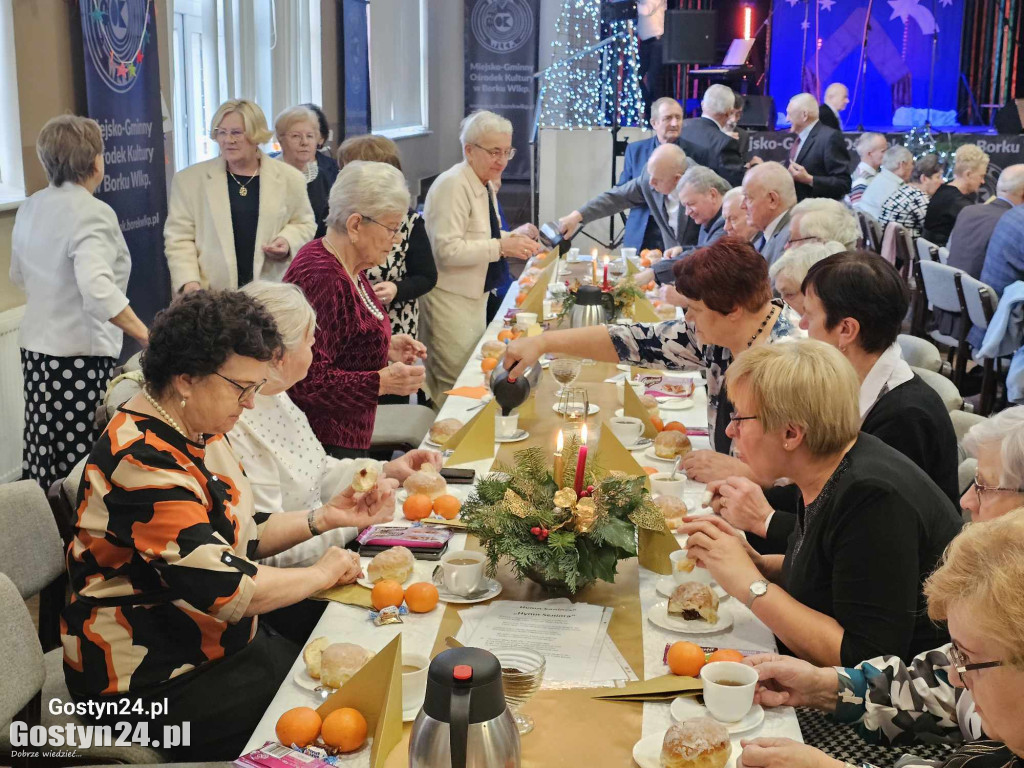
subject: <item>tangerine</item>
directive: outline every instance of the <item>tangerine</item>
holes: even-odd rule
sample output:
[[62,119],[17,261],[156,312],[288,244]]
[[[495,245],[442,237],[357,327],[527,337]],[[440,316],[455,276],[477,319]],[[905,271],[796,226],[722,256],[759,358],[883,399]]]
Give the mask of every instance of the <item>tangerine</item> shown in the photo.
[[514,337],[514,332],[510,329],[503,329],[498,333],[497,340],[500,341],[511,341]]
[[648,282],[645,287],[645,291],[654,291],[657,285],[656,281],[651,280],[653,281]]
[[656,474],[662,471],[656,468],[648,466],[644,466],[643,468],[645,472],[648,476]]
[[275,731],[278,741],[285,746],[305,747],[314,742],[321,731],[322,722],[319,714],[314,709],[307,707],[297,707],[287,711],[281,715],[277,722]]
[[481,370],[484,372],[489,372],[493,370],[497,365],[498,361],[496,358],[489,357],[485,357],[481,362]]
[[712,653],[707,661],[712,662],[742,662],[744,658],[743,654],[736,650],[730,649],[719,649]]
[[515,303],[517,307],[521,306],[524,301],[526,297],[526,293],[524,292],[517,295],[515,299]]
[[405,593],[405,601],[410,611],[414,613],[425,613],[431,611],[438,604],[439,598],[439,594],[437,589],[433,584],[426,582],[418,582],[409,586]]
[[367,722],[363,715],[356,709],[348,707],[342,707],[332,712],[324,719],[321,732],[322,738],[325,744],[342,752],[351,752],[359,748],[365,743],[368,730]]
[[650,419],[652,424],[658,432],[664,431],[665,426],[661,418],[653,415]]
[[404,591],[400,583],[394,580],[386,579],[376,583],[372,590],[371,599],[374,608],[378,611],[387,606],[401,607],[404,597]]
[[461,508],[461,503],[458,498],[450,494],[444,494],[436,498],[433,502],[433,511],[442,517],[448,520],[454,519],[458,514]]
[[703,649],[692,642],[680,641],[672,644],[667,653],[667,663],[672,673],[676,675],[693,677],[697,677],[706,662]]
[[645,268],[650,267],[652,263],[648,255],[643,255],[640,259],[640,265]]
[[663,431],[676,431],[681,433],[686,434],[686,427],[681,423],[677,421],[672,421],[664,425]]
[[431,499],[428,495],[419,493],[409,495],[403,504],[403,512],[406,518],[413,521],[420,520],[427,517],[431,512],[433,503]]

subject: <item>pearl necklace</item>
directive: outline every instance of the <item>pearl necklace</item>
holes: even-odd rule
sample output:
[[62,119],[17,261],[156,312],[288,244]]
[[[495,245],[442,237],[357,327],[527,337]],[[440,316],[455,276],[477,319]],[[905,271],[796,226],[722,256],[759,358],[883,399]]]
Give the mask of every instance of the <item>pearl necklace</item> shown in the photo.
[[374,318],[380,321],[384,321],[384,315],[377,307],[367,294],[359,278],[350,274],[348,269],[342,261],[340,256],[328,240],[325,235],[321,240],[324,246],[337,260],[354,284],[357,294],[364,305]]
[[756,339],[760,336],[768,322],[771,320],[774,315],[776,307],[772,305],[768,314],[763,321],[756,332],[751,337],[747,344],[747,348],[750,348]]
[[150,393],[148,387],[144,387],[142,392],[147,401],[149,402],[165,421],[184,437],[190,439],[188,435],[182,427],[176,422]]

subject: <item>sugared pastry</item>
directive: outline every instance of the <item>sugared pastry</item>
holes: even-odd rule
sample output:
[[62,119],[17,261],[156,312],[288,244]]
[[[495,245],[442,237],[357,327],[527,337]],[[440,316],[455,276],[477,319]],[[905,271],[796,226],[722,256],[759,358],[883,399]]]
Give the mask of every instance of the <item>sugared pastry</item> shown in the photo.
[[678,616],[685,620],[703,620],[711,624],[715,624],[719,621],[717,611],[719,604],[718,597],[708,586],[697,582],[686,582],[677,586],[670,597],[667,610],[668,614]]
[[447,492],[447,483],[432,464],[424,464],[421,469],[414,472],[407,477],[403,484],[404,489],[410,494],[425,494],[433,500]]
[[394,546],[375,555],[367,567],[367,579],[374,584],[383,580],[393,580],[401,584],[411,575],[415,563],[415,559],[412,553],[408,548],[401,546]]
[[707,718],[692,718],[678,723],[669,728],[664,738],[660,760],[662,768],[724,768],[728,762],[731,755],[731,745],[727,729],[719,723]]
[[685,434],[679,431],[671,430],[660,432],[656,437],[654,446],[656,455],[661,458],[674,459],[679,456],[684,456],[692,450],[691,442]]

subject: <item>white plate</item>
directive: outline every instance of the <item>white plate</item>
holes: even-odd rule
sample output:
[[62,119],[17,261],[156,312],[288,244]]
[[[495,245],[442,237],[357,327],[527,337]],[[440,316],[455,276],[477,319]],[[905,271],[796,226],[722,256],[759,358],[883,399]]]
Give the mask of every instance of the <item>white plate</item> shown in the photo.
[[653,440],[645,437],[641,437],[639,441],[635,444],[628,446],[624,446],[630,451],[637,451],[642,450],[649,447],[653,445]]
[[296,670],[293,676],[294,682],[301,687],[309,691],[315,691],[316,688],[321,685],[320,680],[314,679],[310,676],[306,670],[305,665]]
[[452,594],[446,591],[443,587],[439,587],[439,600],[451,604],[473,604],[483,602],[491,599],[502,593],[502,585],[497,580],[485,577],[486,589],[487,590],[484,594],[472,599]]
[[[656,591],[661,595],[667,597],[671,597],[671,595],[677,585],[672,576],[666,576],[659,579],[656,585]],[[691,580],[701,583],[706,583],[711,588],[721,601],[730,597],[728,593],[719,585],[713,581],[707,582],[697,578]]]
[[632,369],[632,366],[628,364],[617,364],[616,367],[618,370],[630,373]]
[[527,430],[519,429],[509,437],[495,437],[495,443],[512,443],[519,442],[528,438],[530,434]]
[[644,456],[657,461],[672,464],[675,462],[675,457],[670,458],[666,458],[658,456],[655,451],[655,447],[653,445],[644,452]]
[[408,710],[404,710],[402,715],[402,719],[404,723],[413,722],[422,708],[423,704],[422,703],[416,707]]
[[[355,583],[372,590],[376,583],[371,581],[365,576],[357,579]],[[413,572],[402,584],[403,588],[411,584],[415,576]],[[363,567],[364,574],[366,571],[366,567],[369,563],[368,559]]]
[[731,735],[747,732],[759,727],[764,721],[765,713],[761,705],[754,704],[744,717],[737,722],[729,723],[717,720],[704,705],[699,704],[693,697],[678,697],[671,703],[670,712],[674,720],[678,722],[687,719],[705,717],[715,720],[725,727]]
[[[594,403],[590,403],[589,406],[588,415],[594,415],[600,411],[600,407]],[[552,410],[557,413],[564,415],[559,408],[560,403],[556,403],[552,405]]]
[[[635,744],[633,750],[633,759],[640,768],[661,768],[660,756],[666,730],[642,739]],[[730,739],[732,750],[729,759],[724,768],[736,768],[742,748],[738,739]]]
[[660,409],[672,411],[678,411],[692,409],[695,405],[693,398],[670,397],[664,396],[655,398],[659,405]]
[[731,628],[733,624],[733,617],[731,611],[726,607],[720,605],[718,611],[718,623],[710,624],[702,620],[686,620],[667,614],[667,601],[660,601],[652,606],[648,614],[648,619],[658,627],[671,631],[686,634],[710,634],[722,632]]

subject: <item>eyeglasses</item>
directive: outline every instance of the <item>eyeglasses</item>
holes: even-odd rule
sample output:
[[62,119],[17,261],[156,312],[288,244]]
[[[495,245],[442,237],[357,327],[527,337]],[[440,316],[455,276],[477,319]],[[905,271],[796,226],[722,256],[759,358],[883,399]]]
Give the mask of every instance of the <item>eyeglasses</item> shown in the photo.
[[402,227],[392,228],[366,215],[360,214],[361,217],[365,220],[378,225],[388,231],[392,238],[397,237]]
[[982,502],[983,492],[997,492],[1024,493],[1024,489],[1013,488],[1009,487],[989,486],[982,484],[979,480],[976,475],[972,482],[972,485],[975,491],[979,506]]
[[786,243],[785,250],[793,246],[798,243],[810,240],[816,241],[820,239],[816,237],[801,237],[803,238],[791,239]]
[[292,132],[285,135],[292,142],[300,142],[304,140],[311,143],[316,143],[319,135],[312,133],[306,133]]
[[970,671],[992,668],[1003,666],[1004,661],[993,661],[974,663],[968,663],[966,657],[955,641],[951,641],[949,656],[957,673],[966,686],[965,674]]
[[246,402],[251,396],[258,395],[267,382],[267,378],[255,384],[244,385],[229,378],[215,371],[215,375],[225,380],[240,390],[238,397],[239,404]]
[[514,158],[516,154],[516,149],[512,148],[505,150],[494,148],[490,149],[474,143],[471,143],[471,145],[483,151],[489,155],[492,160],[500,160],[498,159],[510,160]]
[[756,415],[746,416],[739,416],[737,412],[733,411],[730,415],[730,423],[734,423],[749,420],[755,420],[758,418]]
[[217,140],[227,139],[236,140],[241,140],[245,135],[244,130],[234,129],[229,130],[225,129],[218,129],[214,132]]

